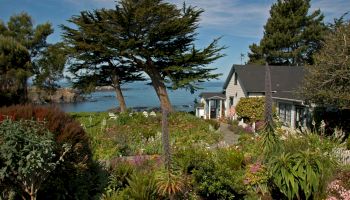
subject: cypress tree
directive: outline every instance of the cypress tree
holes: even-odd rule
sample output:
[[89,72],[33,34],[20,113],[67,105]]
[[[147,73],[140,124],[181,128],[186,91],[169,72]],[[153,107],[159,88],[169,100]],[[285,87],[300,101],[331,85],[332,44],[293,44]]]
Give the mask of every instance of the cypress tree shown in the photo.
[[312,55],[320,49],[324,31],[325,31],[325,26],[323,23],[323,16],[319,9],[309,14],[310,4],[310,0],[278,0],[277,3],[273,4],[270,11],[270,17],[264,27],[264,35],[259,44],[253,44],[250,46],[249,63],[262,64],[266,61],[271,65],[298,65],[313,64],[314,62]]
[[210,64],[224,55],[219,52],[225,47],[218,47],[218,38],[211,42],[208,46],[201,49],[195,47],[194,42],[196,38],[199,18],[203,10],[183,5],[182,9],[178,9],[175,5],[159,0],[122,0],[117,4],[116,9],[104,11],[105,15],[109,15],[109,25],[104,27],[116,40],[121,48],[120,55],[138,69],[148,75],[159,99],[163,114],[162,119],[162,133],[165,164],[166,168],[170,170],[171,164],[171,160],[169,136],[167,118],[168,113],[172,111],[171,103],[167,92],[167,88],[173,89],[184,88],[192,92],[199,88],[198,83],[208,80],[217,78],[220,74],[212,74],[214,69],[206,66]]
[[94,91],[96,86],[110,86],[114,88],[120,106],[121,112],[125,112],[127,108],[121,88],[122,85],[128,82],[143,80],[142,75],[130,62],[122,58],[123,47],[120,45],[119,38],[113,30],[115,28],[108,17],[109,15],[108,11],[104,10],[96,10],[93,12],[84,11],[68,20],[75,25],[76,29],[65,26],[62,25],[64,39],[67,44],[69,57],[75,62],[70,63],[68,70],[73,76],[73,87],[80,89],[83,91],[88,92]]
[[133,62],[136,67],[144,72],[149,76],[160,101],[162,110],[172,111],[172,107],[167,92],[167,87],[172,89],[185,88],[192,92],[198,88],[198,83],[208,80],[217,78],[220,74],[212,74],[213,68],[205,67],[224,55],[219,52],[225,47],[218,47],[218,38],[211,42],[207,47],[200,49],[195,47],[194,42],[196,38],[199,18],[203,10],[184,5],[182,9],[178,9],[175,5],[158,0],[121,0],[111,16],[112,23],[115,22],[115,27],[116,36],[125,48],[124,57]]

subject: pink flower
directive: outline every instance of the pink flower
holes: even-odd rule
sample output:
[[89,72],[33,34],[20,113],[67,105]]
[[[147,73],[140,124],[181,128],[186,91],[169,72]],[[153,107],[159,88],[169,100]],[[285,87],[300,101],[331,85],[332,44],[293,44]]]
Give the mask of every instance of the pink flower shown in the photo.
[[253,164],[250,168],[250,172],[252,173],[255,173],[259,171],[261,168],[261,164],[259,163],[255,163],[257,164]]

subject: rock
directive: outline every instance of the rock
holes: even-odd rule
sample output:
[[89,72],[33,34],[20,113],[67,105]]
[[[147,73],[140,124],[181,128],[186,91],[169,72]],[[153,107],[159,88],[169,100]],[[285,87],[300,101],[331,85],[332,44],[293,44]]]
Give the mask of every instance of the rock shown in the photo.
[[31,87],[28,91],[29,92],[28,97],[31,102],[39,104],[51,102],[49,103],[71,103],[84,101],[85,99],[80,93],[78,90],[76,90],[69,88],[60,88],[56,90],[54,94],[50,95],[45,91],[39,89],[35,87]]

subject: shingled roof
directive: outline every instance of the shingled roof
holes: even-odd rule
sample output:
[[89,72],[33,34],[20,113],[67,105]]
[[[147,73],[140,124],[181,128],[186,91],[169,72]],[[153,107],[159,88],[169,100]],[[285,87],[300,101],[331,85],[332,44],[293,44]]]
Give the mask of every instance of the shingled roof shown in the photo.
[[226,98],[225,94],[224,94],[220,92],[202,92],[199,96],[204,98],[205,99],[226,99]]
[[[271,72],[271,80],[273,95],[274,98],[289,99],[301,100],[301,98],[296,95],[296,90],[301,86],[305,73],[305,68],[300,66],[270,66]],[[241,84],[245,91],[250,93],[255,92],[265,92],[265,67],[260,65],[233,65],[229,74],[224,84],[224,90],[226,89],[235,71]]]

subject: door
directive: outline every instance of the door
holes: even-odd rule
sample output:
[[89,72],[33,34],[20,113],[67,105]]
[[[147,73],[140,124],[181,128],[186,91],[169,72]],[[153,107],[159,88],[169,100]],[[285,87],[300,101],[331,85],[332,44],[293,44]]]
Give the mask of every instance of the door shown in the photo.
[[216,118],[217,116],[217,101],[215,100],[209,100],[211,101],[210,114],[210,118]]
[[295,122],[296,128],[300,128],[305,126],[306,119],[305,118],[304,107],[298,106],[295,107],[296,110],[295,114],[296,114],[295,118]]

